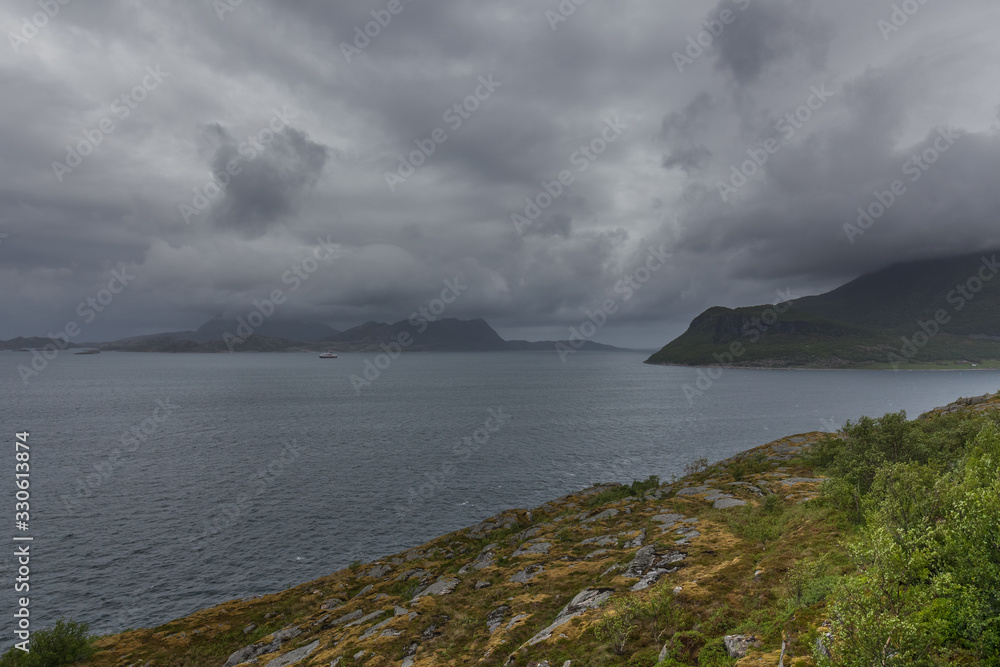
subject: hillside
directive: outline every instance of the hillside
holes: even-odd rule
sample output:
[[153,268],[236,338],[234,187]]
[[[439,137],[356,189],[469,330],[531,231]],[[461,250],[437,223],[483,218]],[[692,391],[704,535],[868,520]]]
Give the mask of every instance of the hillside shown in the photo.
[[[841,434],[808,433],[783,438],[709,466],[704,460],[692,462],[682,480],[598,486],[529,509],[510,510],[410,550],[349,568],[280,593],[224,603],[155,628],[130,630],[97,640],[93,667],[229,667],[253,664],[261,667],[494,665],[675,667],[679,665],[778,665],[816,665],[996,664],[1000,646],[1000,560],[996,535],[1000,534],[1000,394],[962,400],[908,422],[899,414],[848,425]],[[881,599],[880,586],[892,591],[893,599]],[[937,564],[931,572],[920,564],[930,558]]]
[[1000,269],[994,254],[904,263],[860,277],[826,294],[801,298],[773,306],[759,306],[731,309],[714,306],[695,318],[686,332],[649,358],[646,363],[705,366],[715,364],[752,367],[873,368],[999,368],[1000,361],[1000,280],[992,280]]

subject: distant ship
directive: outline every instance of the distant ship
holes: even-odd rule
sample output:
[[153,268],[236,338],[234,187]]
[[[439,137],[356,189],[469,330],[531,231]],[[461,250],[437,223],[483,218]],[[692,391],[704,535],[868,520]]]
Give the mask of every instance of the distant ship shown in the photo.
[[74,353],[74,354],[79,355],[101,354],[101,351],[96,349],[84,349],[86,350],[81,350]]
[[335,358],[333,359],[338,358],[336,354],[334,354],[331,352],[326,352],[319,355],[320,358],[328,359]]

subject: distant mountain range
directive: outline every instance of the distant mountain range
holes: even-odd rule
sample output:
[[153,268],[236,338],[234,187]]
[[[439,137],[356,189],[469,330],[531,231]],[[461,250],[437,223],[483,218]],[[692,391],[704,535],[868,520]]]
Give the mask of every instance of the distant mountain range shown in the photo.
[[[246,321],[213,318],[194,331],[178,331],[132,337],[111,342],[67,345],[73,348],[90,347],[105,351],[193,353],[229,352],[324,351],[342,351],[377,352],[396,344],[404,351],[467,352],[523,350],[554,350],[559,342],[569,346],[568,341],[506,341],[483,319],[466,320],[444,319],[431,322],[421,320],[415,323],[404,320],[392,324],[369,322],[341,332],[323,324],[292,321],[266,321],[253,328]],[[0,341],[0,350],[40,349],[52,343],[48,338],[36,337]],[[584,351],[616,351],[622,348],[586,341],[577,349]]]
[[860,277],[828,293],[788,301],[783,304],[737,308],[712,307],[694,319],[686,332],[646,360],[652,364],[708,366],[847,368],[923,368],[1000,367],[1000,264],[996,262],[997,253],[901,263]]

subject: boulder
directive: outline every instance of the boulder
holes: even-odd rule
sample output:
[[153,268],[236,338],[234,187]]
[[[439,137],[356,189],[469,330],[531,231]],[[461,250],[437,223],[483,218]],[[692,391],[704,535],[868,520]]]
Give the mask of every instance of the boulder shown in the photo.
[[526,583],[544,569],[541,565],[531,565],[516,573],[508,580],[515,583]]
[[751,646],[755,645],[759,642],[756,637],[752,635],[728,635],[724,637],[724,642],[728,655],[732,658],[744,658]]
[[319,645],[319,640],[316,640],[311,643],[276,658],[266,663],[266,667],[290,667],[298,664],[312,653]]
[[530,639],[525,645],[530,646],[550,638],[555,629],[587,611],[599,607],[611,596],[614,589],[602,588],[586,589],[575,596],[560,612],[554,621],[547,627]]
[[523,545],[511,555],[515,557],[526,555],[543,555],[548,553],[552,546],[552,544],[548,542],[536,542],[534,543],[527,543]]
[[499,628],[511,608],[507,605],[503,605],[496,608],[487,615],[487,628],[491,635]]
[[461,581],[456,578],[451,578],[447,579],[443,578],[437,581],[416,594],[411,601],[415,601],[422,597],[429,595],[436,595],[441,596],[451,594]]
[[593,516],[583,520],[582,523],[587,523],[594,522],[606,519],[613,518],[622,512],[616,508],[611,508],[601,512]]
[[245,647],[231,654],[223,667],[233,667],[239,664],[253,660],[258,657],[279,650],[283,643],[301,634],[301,630],[293,626],[289,626],[272,634],[270,643],[262,641]]

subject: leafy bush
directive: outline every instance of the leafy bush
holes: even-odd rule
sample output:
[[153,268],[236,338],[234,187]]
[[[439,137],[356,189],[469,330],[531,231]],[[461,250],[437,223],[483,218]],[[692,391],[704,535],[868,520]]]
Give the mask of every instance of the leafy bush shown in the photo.
[[610,643],[612,650],[618,655],[624,655],[627,642],[637,629],[637,621],[641,613],[641,607],[639,601],[632,596],[624,595],[613,599],[610,604],[606,605],[605,612],[594,628],[595,635],[599,641]]
[[754,474],[760,474],[771,469],[773,464],[764,452],[757,452],[744,460],[746,466],[749,473]]
[[743,480],[747,473],[747,466],[745,462],[738,460],[728,464],[728,473],[732,476],[733,480],[738,482]]
[[649,623],[652,639],[659,644],[663,635],[669,636],[680,629],[683,621],[683,612],[677,604],[670,585],[667,581],[663,580],[652,589],[646,601],[641,605],[640,610],[641,617]]
[[760,543],[762,547],[766,547],[767,543],[777,540],[780,536],[785,523],[783,515],[784,506],[777,495],[772,494],[765,497],[759,505],[748,504],[729,511],[725,518],[731,531],[738,536],[748,541]]
[[797,608],[809,607],[822,601],[830,594],[837,584],[839,577],[830,573],[830,568],[827,557],[828,553],[823,556],[814,560],[796,562],[783,581],[787,587],[791,605]]
[[689,476],[699,474],[708,468],[709,462],[706,457],[699,457],[685,465],[684,470],[684,475]]
[[657,476],[651,476],[643,481],[634,480],[630,485],[623,485],[617,486],[602,492],[590,498],[587,503],[587,507],[594,508],[612,502],[632,497],[641,497],[659,487],[660,481]]
[[93,638],[88,636],[89,626],[85,623],[79,623],[59,619],[53,628],[36,631],[31,637],[27,653],[13,647],[0,657],[0,667],[59,667],[76,663],[90,658],[97,651],[92,644]]
[[702,667],[729,667],[737,662],[729,656],[722,638],[716,638],[706,643],[701,649],[698,656],[698,665]]
[[698,653],[707,642],[706,638],[701,632],[690,630],[673,634],[666,643],[667,653],[666,660],[661,662],[661,664],[673,665],[696,664]]
[[[831,596],[833,635],[829,656],[815,656],[824,665],[926,665],[967,660],[957,658],[975,653],[982,665],[1000,665],[1000,430],[990,417],[941,418],[904,426],[893,415],[879,420],[870,420],[848,436],[844,449],[833,457],[830,467],[841,475],[823,489],[826,496],[843,496],[849,487],[865,521],[860,537],[850,548],[859,574],[844,579]],[[972,435],[970,425],[980,430]]]

